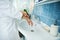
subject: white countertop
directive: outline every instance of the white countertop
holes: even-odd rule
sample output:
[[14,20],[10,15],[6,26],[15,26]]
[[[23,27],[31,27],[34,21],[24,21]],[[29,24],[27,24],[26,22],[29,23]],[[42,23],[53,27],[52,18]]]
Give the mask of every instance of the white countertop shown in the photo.
[[[40,24],[34,22],[35,25],[33,27],[25,27],[25,25],[28,26],[26,25],[27,24],[26,22],[25,24],[23,23],[23,25],[24,27],[20,26],[18,27],[18,29],[26,37],[27,40],[57,40],[58,39],[60,40],[59,38],[60,38],[60,37],[54,37],[48,33],[48,32],[42,28],[42,26]],[[31,32],[32,29],[34,30],[34,32]],[[22,22],[21,25],[22,25]],[[31,28],[29,29],[29,28]],[[24,27],[25,27],[25,28]]]

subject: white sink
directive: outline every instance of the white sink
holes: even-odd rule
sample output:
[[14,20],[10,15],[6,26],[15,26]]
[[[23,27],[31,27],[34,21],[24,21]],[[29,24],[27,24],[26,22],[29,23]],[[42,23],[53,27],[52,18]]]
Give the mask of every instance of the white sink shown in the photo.
[[39,30],[35,27],[37,27],[37,24],[33,22],[33,26],[31,26],[26,22],[28,21],[24,20],[20,22],[19,25],[18,30],[19,28],[24,30],[27,31],[34,32],[32,31],[36,31]]
[[25,37],[27,40],[55,40],[59,38],[55,37],[52,36],[47,32],[43,29],[41,25],[33,21],[34,25],[33,26],[29,26],[27,22],[26,21],[22,21],[19,26],[18,29]]

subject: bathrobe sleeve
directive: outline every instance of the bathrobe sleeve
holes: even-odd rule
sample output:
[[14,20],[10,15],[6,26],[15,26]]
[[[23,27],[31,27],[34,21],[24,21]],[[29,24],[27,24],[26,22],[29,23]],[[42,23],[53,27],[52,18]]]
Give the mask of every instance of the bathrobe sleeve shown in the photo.
[[13,5],[17,10],[23,11],[23,10],[28,8],[28,4],[27,6],[28,2],[28,0],[14,0]]
[[14,0],[12,4],[12,10],[11,8],[12,16],[14,15],[15,18],[19,19],[20,18],[21,20],[22,14],[20,11],[24,11],[22,10],[27,9],[28,13],[31,13],[32,10],[30,10],[34,7],[32,6],[34,2],[35,1],[29,0]]
[[0,5],[1,3],[0,8],[0,17],[9,17],[19,19],[21,19],[22,15],[22,13],[13,6],[13,2],[15,1],[11,0],[4,0],[6,1],[2,0],[1,0]]
[[21,19],[23,15],[20,11],[22,11],[27,8],[27,0],[26,1],[22,0],[13,0],[12,5],[11,3],[10,7],[11,5],[10,12],[11,10],[10,17],[18,19]]
[[23,14],[12,5],[11,10],[10,10],[12,15],[10,15],[12,18],[21,19],[23,15]]

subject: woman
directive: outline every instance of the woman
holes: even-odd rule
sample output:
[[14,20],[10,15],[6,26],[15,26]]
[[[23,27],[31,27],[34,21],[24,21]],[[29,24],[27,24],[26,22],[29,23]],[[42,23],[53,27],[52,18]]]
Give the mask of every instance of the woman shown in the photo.
[[[0,40],[20,40],[19,35],[18,35],[18,30],[17,30],[18,25],[16,24],[16,21],[20,20],[21,21],[21,18],[23,18],[26,19],[28,23],[31,25],[33,25],[32,21],[29,19],[29,16],[26,14],[26,12],[23,11],[23,9],[27,8],[28,9],[29,8],[29,10],[31,11],[30,9],[29,6],[27,7],[27,6],[23,7],[23,5],[25,5],[26,2],[28,2],[28,0],[26,0],[26,1],[25,0],[22,1],[22,0],[19,0],[22,3],[19,7],[17,5],[14,5],[15,3],[17,4],[16,1],[18,1],[18,0],[0,0]],[[25,1],[25,3],[22,2]],[[20,6],[22,6],[20,7]],[[19,5],[19,4],[18,4]],[[31,6],[32,7],[32,6]],[[22,7],[22,8],[21,8]],[[32,8],[31,8],[32,9]],[[22,10],[21,10],[22,9]]]

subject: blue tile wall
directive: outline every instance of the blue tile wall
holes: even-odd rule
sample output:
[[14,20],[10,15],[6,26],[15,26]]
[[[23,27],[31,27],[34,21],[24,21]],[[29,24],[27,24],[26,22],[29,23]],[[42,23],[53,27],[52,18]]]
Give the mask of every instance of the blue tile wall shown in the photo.
[[46,4],[36,6],[36,4],[33,11],[33,14],[40,17],[40,21],[41,21],[50,26],[52,26],[50,25],[55,23],[55,20],[57,20],[57,24],[60,28],[60,1],[58,2],[57,2]]
[[58,31],[60,34],[60,28],[59,26]]

